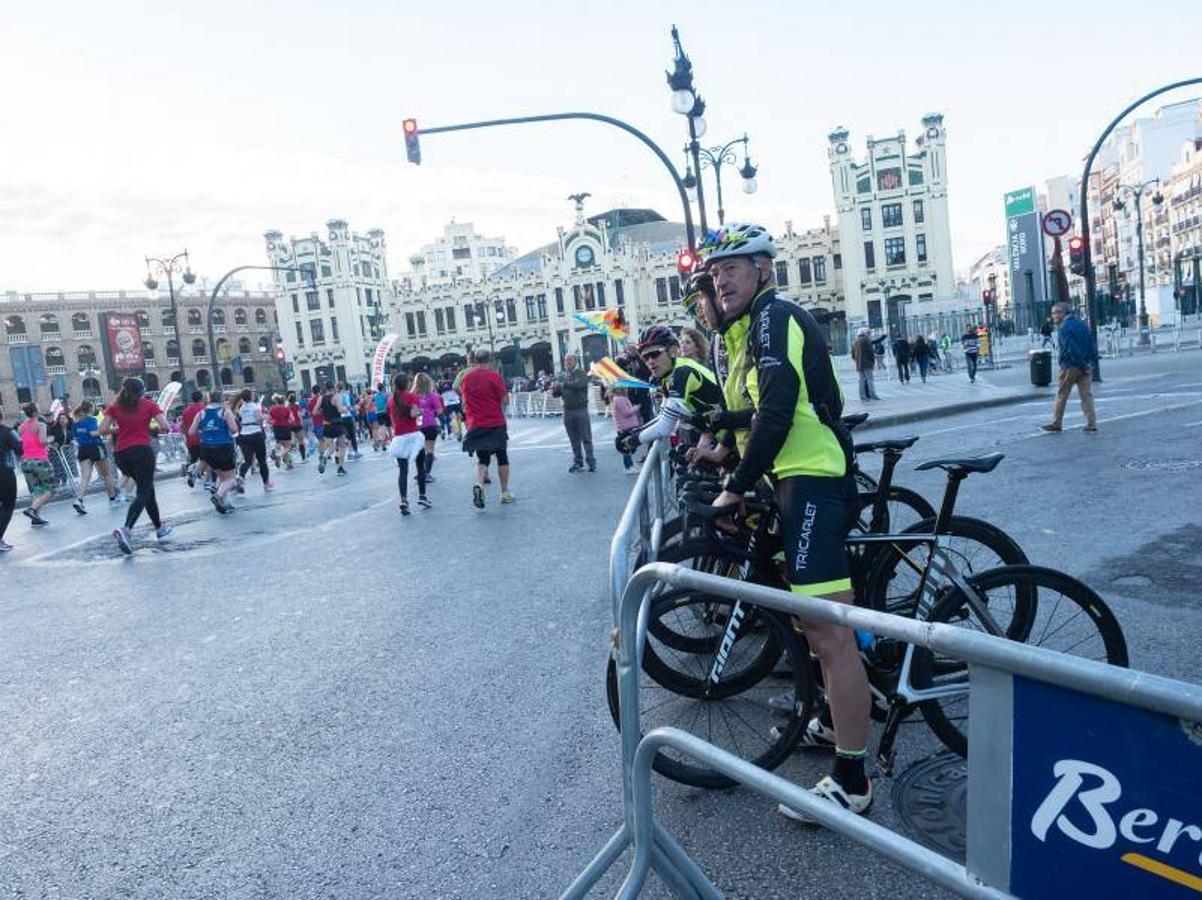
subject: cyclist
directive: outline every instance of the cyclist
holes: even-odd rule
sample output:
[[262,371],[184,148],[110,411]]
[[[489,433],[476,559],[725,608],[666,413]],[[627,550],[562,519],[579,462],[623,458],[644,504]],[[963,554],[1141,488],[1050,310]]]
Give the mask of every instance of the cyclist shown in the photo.
[[[746,388],[755,409],[745,453],[713,505],[732,506],[766,474],[773,478],[791,591],[849,605],[854,599],[844,544],[854,516],[855,496],[850,476],[850,440],[839,420],[844,401],[829,350],[813,317],[798,305],[775,295],[774,281],[775,244],[766,229],[756,224],[731,224],[720,229],[706,260],[726,323],[746,329],[745,356]],[[833,725],[835,752],[833,771],[810,790],[815,794],[859,814],[865,812],[872,802],[872,788],[864,770],[870,713],[870,694],[866,675],[852,630],[830,624],[802,621],[811,648],[820,661]],[[811,821],[782,804],[779,812],[797,821]],[[822,723],[811,722],[810,730],[823,729]]]
[[666,324],[655,324],[644,329],[637,344],[637,353],[650,370],[653,380],[660,384],[666,395],[660,414],[638,430],[619,433],[615,444],[620,453],[632,453],[642,444],[673,434],[682,421],[691,416],[703,415],[723,406],[722,391],[713,372],[703,365],[681,354],[679,340],[674,331]]

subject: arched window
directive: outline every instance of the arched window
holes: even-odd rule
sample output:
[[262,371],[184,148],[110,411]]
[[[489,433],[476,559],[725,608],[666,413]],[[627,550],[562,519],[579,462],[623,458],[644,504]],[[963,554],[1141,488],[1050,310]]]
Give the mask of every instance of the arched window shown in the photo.
[[236,308],[234,311],[234,319],[235,325],[244,326],[248,323],[246,310],[242,308]]
[[45,339],[57,339],[60,335],[60,331],[57,316],[48,312],[40,317],[40,328],[41,336]]
[[182,382],[183,378],[182,371],[176,370],[171,372],[170,379],[172,381]]
[[90,377],[83,379],[82,388],[84,396],[93,399],[97,399],[101,397],[101,390],[99,382],[95,378]]
[[266,311],[262,308],[257,308],[254,313],[255,319],[255,323],[258,325],[265,325],[267,322],[267,318]]
[[172,338],[167,341],[166,348],[166,355],[169,360],[174,360],[178,361],[180,357],[180,346],[178,340]]
[[12,336],[24,336],[26,332],[25,324],[21,316],[16,315],[5,318],[6,334]]
[[254,382],[255,376],[253,368],[249,367],[244,367],[242,372],[244,381],[247,384],[253,384]]
[[215,308],[212,313],[212,321],[214,325],[224,325],[226,321],[224,309],[219,308]]
[[46,349],[45,354],[45,363],[48,369],[59,368],[65,370],[65,357],[62,349],[56,346],[51,346]]
[[85,337],[91,337],[91,324],[88,316],[84,313],[80,312],[72,315],[72,329],[76,338]]
[[269,342],[267,336],[260,336],[258,343],[258,350],[259,354],[264,355],[269,352]]
[[196,327],[202,325],[202,316],[200,310],[193,308],[188,309],[186,314],[187,318],[187,325],[190,327]]
[[221,384],[224,386],[229,386],[233,384],[233,371],[228,367],[223,367],[220,372]]
[[150,318],[146,311],[142,310],[138,310],[134,313],[137,317],[140,328],[145,329],[149,329],[150,325]]
[[148,341],[142,341],[142,354],[144,359],[148,361],[155,359],[155,352],[154,345]]
[[206,354],[205,342],[200,339],[194,339],[192,343],[191,351],[194,359],[203,358]]
[[96,368],[97,361],[95,352],[90,345],[81,345],[77,351],[77,359],[80,370],[86,370],[90,368]]
[[158,391],[160,388],[159,380],[157,375],[153,373],[147,373],[143,376],[143,379],[145,386],[148,391]]
[[210,387],[210,376],[208,370],[204,369],[198,369],[195,375],[195,379],[198,386],[203,387]]
[[252,352],[251,343],[248,338],[243,337],[239,339],[239,354],[249,354]]
[[174,319],[172,309],[169,307],[161,310],[161,324],[165,327],[174,327]]

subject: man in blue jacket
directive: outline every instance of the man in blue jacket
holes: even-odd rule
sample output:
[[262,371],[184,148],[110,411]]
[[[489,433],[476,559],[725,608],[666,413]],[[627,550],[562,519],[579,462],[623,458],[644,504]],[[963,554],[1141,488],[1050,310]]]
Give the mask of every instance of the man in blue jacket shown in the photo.
[[1039,426],[1046,432],[1060,432],[1066,405],[1073,386],[1077,387],[1082,408],[1086,421],[1083,431],[1090,433],[1097,433],[1096,412],[1091,392],[1092,370],[1098,358],[1096,343],[1087,325],[1073,313],[1067,303],[1059,302],[1052,307],[1052,320],[1058,328],[1059,358],[1059,380],[1052,421]]

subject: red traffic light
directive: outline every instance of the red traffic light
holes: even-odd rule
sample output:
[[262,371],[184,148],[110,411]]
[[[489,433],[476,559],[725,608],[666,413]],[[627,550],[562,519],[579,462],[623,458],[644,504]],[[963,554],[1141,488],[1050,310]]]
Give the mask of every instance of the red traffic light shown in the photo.
[[275,359],[279,362],[283,362],[285,359],[285,350],[281,347],[277,347],[275,351]]
[[685,249],[678,254],[677,261],[677,267],[680,274],[686,276],[691,274],[696,264],[696,258],[694,253],[690,250]]
[[1070,252],[1079,252],[1083,249],[1084,243],[1082,236],[1073,236],[1069,241],[1069,248]]
[[403,129],[406,134],[413,134],[417,132],[418,128],[417,123],[415,119],[405,119],[403,122]]
[[419,140],[419,133],[417,121],[411,118],[403,120],[403,129],[407,158],[410,163],[415,164],[421,164],[421,154]]

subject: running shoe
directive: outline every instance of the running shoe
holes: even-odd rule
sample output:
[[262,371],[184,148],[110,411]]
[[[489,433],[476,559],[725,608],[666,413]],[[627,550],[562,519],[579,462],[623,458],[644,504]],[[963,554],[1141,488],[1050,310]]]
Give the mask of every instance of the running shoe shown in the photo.
[[49,524],[48,520],[44,519],[36,511],[26,508],[28,509],[23,510],[23,514],[30,519],[32,526],[37,527],[41,527]]
[[418,506],[424,509],[431,509],[432,505],[431,501],[424,495],[418,497],[417,502]]
[[568,472],[571,473],[578,473],[584,471],[584,468],[581,464],[575,463],[569,467]]
[[189,489],[193,489],[195,487],[196,479],[192,466],[185,467],[185,476],[187,485]]
[[483,484],[488,485],[492,483],[491,478],[487,473],[486,473]]
[[483,487],[480,485],[473,485],[472,491],[473,505],[478,509],[485,509],[485,503]]
[[6,552],[10,552],[14,549],[14,545],[10,544],[3,540],[0,540],[0,553]]
[[[822,723],[816,716],[809,721],[806,728],[799,737],[794,749],[805,749],[834,750],[836,744],[835,731]],[[784,731],[779,726],[773,726],[770,730],[770,735],[773,740],[778,740]],[[773,706],[771,699],[768,705]]]
[[114,507],[120,504],[121,500],[119,495],[115,494],[109,497],[109,501],[110,507]]
[[235,481],[235,490],[240,494],[245,494],[245,484],[243,476],[238,476]]
[[272,460],[276,468],[280,468],[281,464],[280,456],[278,450],[273,448],[272,455],[271,453]]
[[77,514],[84,515],[88,514],[83,499],[75,499],[72,505]]
[[338,466],[336,475],[341,476],[346,476],[348,473],[343,466]]
[[113,530],[112,535],[115,538],[122,553],[128,556],[132,554],[132,545],[130,539],[130,533],[128,529],[124,527],[120,527]]
[[362,456],[362,452],[355,451],[348,455],[350,460],[359,460]]
[[264,483],[264,491],[274,491],[275,487],[274,483],[270,481]]
[[[849,794],[845,789],[829,775],[822,778],[809,793],[837,804],[844,809],[859,814],[865,813],[871,805],[873,797],[871,782],[868,782],[867,791],[863,794]],[[816,821],[782,803],[778,807],[778,812],[791,820],[807,824],[818,824]]]
[[324,455],[319,456],[318,467],[318,471],[319,475],[324,473],[326,466],[326,459]]
[[227,507],[217,495],[216,492],[210,495],[211,501],[218,513],[224,515],[227,511]]
[[409,505],[407,500],[403,499],[400,503],[400,511],[401,515],[405,516],[409,516],[411,514]]
[[162,543],[168,540],[173,533],[173,528],[170,524],[165,524],[156,530],[156,538],[157,542]]
[[596,473],[596,462],[593,463],[589,463],[587,471],[590,473]]
[[515,502],[517,498],[515,494],[509,491],[506,491],[502,493],[500,502],[504,504],[509,504]]

